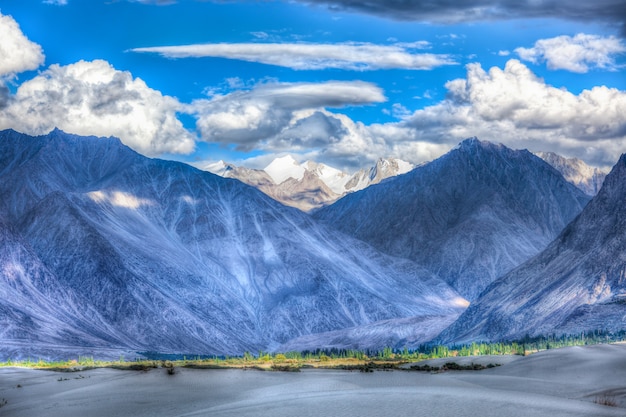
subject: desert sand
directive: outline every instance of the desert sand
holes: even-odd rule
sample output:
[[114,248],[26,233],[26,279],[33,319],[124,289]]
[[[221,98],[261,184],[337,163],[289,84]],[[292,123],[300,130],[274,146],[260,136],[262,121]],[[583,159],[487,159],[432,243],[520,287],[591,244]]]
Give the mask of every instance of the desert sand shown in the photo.
[[[267,372],[247,370],[203,370],[181,369],[174,375],[168,375],[165,369],[154,369],[146,372],[103,369],[72,373],[63,373],[15,368],[0,369],[0,403],[7,401],[0,409],[0,416],[18,417],[23,416],[91,416],[320,416],[499,416],[626,416],[626,344],[615,344],[549,350],[526,357],[500,358],[503,366],[479,371],[452,371],[441,373],[378,371],[371,373],[306,369],[298,373]],[[603,396],[616,402],[618,407],[595,404],[594,400]],[[482,362],[498,362],[497,358],[477,358]],[[471,362],[476,358],[462,358]]]

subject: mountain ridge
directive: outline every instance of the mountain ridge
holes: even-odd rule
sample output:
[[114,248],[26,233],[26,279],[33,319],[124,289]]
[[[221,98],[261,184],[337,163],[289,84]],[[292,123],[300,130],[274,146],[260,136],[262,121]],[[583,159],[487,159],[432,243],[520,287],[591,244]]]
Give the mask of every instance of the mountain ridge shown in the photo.
[[437,339],[442,343],[476,340],[501,340],[522,338],[526,335],[564,334],[601,329],[608,330],[622,330],[626,321],[626,221],[626,155],[625,153],[607,176],[601,189],[585,208],[558,236],[544,251],[493,283],[485,291],[454,324],[444,331]]
[[573,184],[588,195],[595,196],[601,188],[607,173],[597,168],[592,167],[586,164],[581,160],[577,158],[567,158],[552,152],[535,152],[536,155],[548,163],[560,172],[564,176],[566,180]]
[[369,168],[364,168],[351,175],[324,164],[311,161],[306,161],[300,164],[289,154],[275,159],[265,168],[261,170],[240,167],[220,161],[215,163],[198,166],[199,168],[227,178],[235,178],[258,189],[283,204],[294,207],[306,212],[311,212],[333,203],[345,195],[378,183],[388,178],[403,174],[414,168],[413,164],[395,158],[380,158],[375,165]]
[[[145,158],[116,141],[92,137],[84,138],[57,132],[37,138],[8,131],[0,132],[0,213],[34,254],[16,265],[24,270],[41,264],[51,277],[36,284],[45,292],[52,284],[67,294],[51,298],[52,305],[71,301],[65,322],[43,334],[48,339],[36,342],[49,352],[60,339],[54,335],[77,328],[62,350],[98,346],[139,351],[184,352],[230,354],[272,349],[296,337],[404,317],[459,315],[467,303],[445,283],[415,263],[379,253],[369,245],[317,224],[307,214],[280,204],[254,188],[233,179],[222,178],[181,163]],[[33,327],[24,323],[40,320],[41,314],[21,315],[21,332],[6,344],[20,344],[32,337]],[[23,293],[22,303],[36,302],[37,291]],[[0,265],[10,265],[12,257],[9,252]],[[9,303],[7,292],[0,300],[0,306]],[[26,284],[28,277],[18,276]]]
[[501,145],[470,138],[462,142],[447,154],[406,174],[346,196],[332,205],[316,211],[313,216],[322,222],[369,243],[384,252],[416,261],[444,279],[469,300],[475,299],[493,280],[539,252],[579,213],[590,198],[564,179],[558,171],[526,150],[516,151]]

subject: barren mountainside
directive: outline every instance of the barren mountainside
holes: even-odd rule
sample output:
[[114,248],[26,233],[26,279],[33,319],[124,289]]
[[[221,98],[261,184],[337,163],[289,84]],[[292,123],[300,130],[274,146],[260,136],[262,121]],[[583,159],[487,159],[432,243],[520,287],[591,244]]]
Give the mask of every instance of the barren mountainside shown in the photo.
[[590,198],[566,181],[560,173],[530,152],[512,150],[501,145],[480,141],[474,138],[463,141],[459,146],[437,160],[419,167],[408,173],[344,197],[334,204],[315,213],[314,217],[329,225],[366,242],[388,254],[414,260],[442,278],[469,300],[474,300],[495,279],[541,251],[582,209]]
[[600,169],[589,166],[579,159],[575,158],[566,158],[552,152],[537,152],[535,154],[559,171],[563,175],[565,179],[573,184],[590,196],[594,196],[598,193],[607,174]]
[[623,330],[626,322],[626,155],[622,156],[606,179],[600,191],[577,218],[565,228],[562,232],[543,252],[495,282],[471,305],[461,318],[438,338],[443,342],[471,340],[496,340],[520,338],[526,335],[571,334],[589,330]]
[[4,329],[0,354],[12,344],[29,343],[32,348],[47,346],[45,351],[100,345],[142,351],[230,354],[271,349],[296,337],[405,317],[457,316],[467,304],[451,287],[413,262],[382,254],[366,244],[317,224],[306,214],[280,204],[253,188],[233,179],[225,179],[180,163],[144,158],[114,139],[72,136],[57,130],[46,136],[32,137],[12,131],[0,131],[0,216],[2,223],[0,321],[12,324]]

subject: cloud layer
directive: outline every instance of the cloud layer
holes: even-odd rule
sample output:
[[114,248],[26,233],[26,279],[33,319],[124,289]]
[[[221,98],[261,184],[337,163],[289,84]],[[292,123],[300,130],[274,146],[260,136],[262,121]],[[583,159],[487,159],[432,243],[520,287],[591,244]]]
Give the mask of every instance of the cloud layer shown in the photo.
[[384,102],[385,97],[381,89],[370,83],[356,81],[352,82],[329,81],[321,83],[280,83],[258,84],[253,89],[215,96],[210,99],[197,100],[186,109],[197,116],[197,128],[203,140],[210,142],[224,142],[237,144],[239,148],[247,150],[258,147],[269,149],[318,147],[336,140],[344,129],[338,121],[323,109],[328,107],[335,108]]
[[319,70],[331,68],[357,71],[384,69],[428,70],[439,66],[455,64],[454,60],[447,55],[443,55],[411,52],[417,47],[424,47],[423,43],[387,45],[378,45],[366,43],[315,44],[311,43],[220,43],[218,44],[197,44],[191,45],[136,48],[131,51],[145,53],[156,53],[169,58],[214,57],[241,60],[285,67],[297,70]]
[[11,128],[32,134],[44,134],[56,127],[72,133],[87,135],[116,136],[129,146],[146,155],[158,155],[164,153],[190,153],[195,147],[194,137],[182,126],[176,115],[182,105],[176,100],[150,88],[140,78],[133,78],[129,72],[118,71],[105,61],[97,60],[90,62],[81,61],[67,66],[53,65],[34,78],[20,85],[15,95],[9,97],[7,105],[0,114],[0,128]]
[[331,10],[360,12],[400,20],[410,20],[443,23],[473,22],[478,21],[529,18],[556,18],[581,21],[601,21],[619,25],[622,29],[622,33],[626,36],[626,3],[622,0],[597,0],[592,2],[582,1],[552,0],[443,0],[439,1],[421,0],[398,0],[376,1],[346,0],[297,0],[303,3],[310,4],[319,4],[328,6]]
[[573,37],[567,36],[559,36],[554,38],[538,40],[532,48],[517,48],[515,51],[521,59],[535,63],[546,62],[549,69],[556,70],[561,69],[579,73],[587,73],[591,67],[610,70],[616,70],[614,55],[626,52],[626,47],[620,39],[613,37],[605,37],[580,33]]
[[[136,150],[147,155],[193,152],[197,139],[267,153],[298,152],[303,156],[346,169],[363,167],[383,156],[394,156],[417,163],[435,158],[463,139],[474,136],[520,148],[558,152],[568,156],[576,156],[596,165],[611,166],[626,146],[626,92],[601,85],[577,94],[548,85],[518,60],[509,60],[505,67],[485,70],[477,63],[467,65],[467,77],[446,82],[447,96],[442,102],[415,111],[406,107],[406,103],[390,103],[388,111],[398,122],[366,125],[341,113],[341,108],[386,102],[384,92],[375,84],[359,81],[332,81],[309,83],[260,83],[249,88],[237,78],[227,79],[231,92],[212,96],[185,104],[150,87],[127,71],[119,71],[106,61],[80,61],[70,65],[52,65],[18,87],[14,94],[1,82],[15,79],[17,73],[39,67],[44,59],[41,47],[26,38],[12,17],[0,15],[0,128],[11,128],[33,134],[44,134],[56,127],[75,134],[115,136]],[[202,56],[209,47],[229,58],[243,59],[300,69],[339,68],[355,70],[394,68],[426,69],[431,65],[450,64],[446,55],[432,55],[434,62],[421,61],[430,55],[414,52],[428,45],[417,43],[384,46],[368,44],[232,44],[233,50],[220,49],[226,44],[196,46],[201,50],[173,48],[175,52],[149,50],[169,56]],[[614,69],[614,54],[624,53],[624,45],[616,38],[581,34],[540,40],[531,48],[517,48],[516,53],[522,58],[537,63],[545,61],[550,68],[584,72],[592,68]],[[179,112],[196,117],[196,133],[185,129],[178,117]]]
[[[381,155],[397,157],[417,163],[430,160],[444,153],[463,139],[473,136],[519,148],[554,151],[569,156],[575,156],[600,166],[611,166],[626,146],[626,92],[601,86],[576,94],[547,84],[519,61],[512,59],[502,68],[494,67],[486,71],[477,63],[467,65],[467,77],[447,82],[447,99],[411,113],[404,109],[394,114],[402,119],[394,123],[365,125],[324,107],[382,101],[382,93],[377,87],[366,84],[357,88],[362,94],[359,100],[350,84],[342,98],[327,96],[326,91],[341,91],[341,87],[321,84],[258,86],[250,91],[234,93],[198,103],[198,125],[204,140],[226,143],[235,143],[242,149],[259,149],[276,154],[283,152],[300,152],[304,157],[322,161],[334,166],[350,169],[373,163]],[[317,95],[307,97],[304,90],[317,91]]]

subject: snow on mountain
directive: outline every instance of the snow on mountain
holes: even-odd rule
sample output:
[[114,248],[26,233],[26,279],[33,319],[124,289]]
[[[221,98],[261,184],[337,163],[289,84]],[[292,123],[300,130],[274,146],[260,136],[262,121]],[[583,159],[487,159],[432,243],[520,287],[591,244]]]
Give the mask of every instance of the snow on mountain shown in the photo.
[[349,192],[355,192],[366,188],[371,185],[377,184],[386,179],[392,177],[406,173],[415,168],[415,166],[408,162],[392,158],[380,158],[374,166],[368,169],[362,169],[354,174],[345,185],[345,189]]
[[306,170],[290,155],[287,155],[282,157],[274,159],[269,165],[264,168],[264,171],[271,177],[275,184],[279,185],[286,180],[290,178],[297,180],[301,180],[303,177]]
[[473,139],[467,139],[447,154],[404,175],[396,177],[358,192],[347,195],[335,203],[316,212],[313,216],[329,225],[366,242],[386,253],[417,261],[445,280],[471,302],[495,279],[541,251],[582,209],[590,198],[569,183],[552,167],[527,151],[515,151],[500,145]]
[[235,166],[221,161],[201,166],[199,168],[227,178],[235,178],[258,189],[283,204],[308,212],[333,203],[348,193],[360,190],[390,177],[402,174],[411,170],[414,166],[407,162],[396,159],[380,159],[373,168],[363,169],[352,175],[324,164],[308,161],[300,164],[290,155],[275,159],[263,170],[258,170]]
[[332,192],[338,195],[342,195],[346,193],[346,183],[350,180],[351,176],[345,172],[321,163],[317,163],[313,161],[307,161],[302,164],[306,171],[310,172],[320,179]]
[[317,224],[310,216],[280,204],[243,183],[198,170],[181,163],[144,158],[112,138],[77,137],[57,130],[45,136],[32,137],[8,130],[0,133],[0,232],[5,233],[0,244],[0,321],[5,325],[0,350],[30,343],[34,350],[49,352],[95,346],[136,351],[231,354],[271,349],[302,336],[402,318],[458,315],[466,306],[465,300],[441,279],[412,262],[382,254],[365,243]]
[[573,184],[588,195],[595,196],[600,189],[607,173],[597,168],[591,167],[577,158],[566,158],[552,152],[537,152],[534,154],[541,158],[560,172],[564,176],[566,180]]
[[437,339],[446,342],[454,341],[519,339],[526,335],[573,334],[589,330],[623,330],[626,322],[626,154],[622,156],[605,180],[604,184],[596,196],[584,209],[543,252],[495,282],[480,296],[458,320]]
[[213,173],[222,177],[230,177],[230,172],[234,170],[235,166],[227,163],[222,160],[212,163],[207,164],[204,166],[204,170]]

